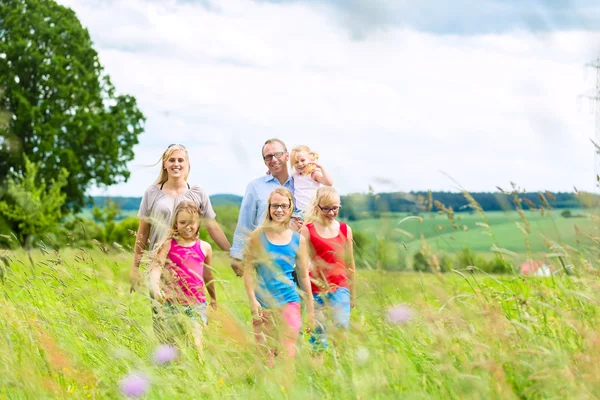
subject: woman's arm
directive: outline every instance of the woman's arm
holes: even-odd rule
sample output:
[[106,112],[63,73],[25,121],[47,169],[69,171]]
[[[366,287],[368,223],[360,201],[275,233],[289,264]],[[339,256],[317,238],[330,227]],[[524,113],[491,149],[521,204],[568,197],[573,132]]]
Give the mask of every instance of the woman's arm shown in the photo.
[[254,276],[255,272],[254,259],[255,246],[259,244],[253,240],[249,243],[250,249],[244,260],[243,277],[246,291],[250,304],[253,318],[257,318],[259,315],[261,307],[259,302],[257,301],[254,290],[255,288]]
[[150,231],[151,227],[150,223],[144,219],[140,219],[139,226],[136,235],[136,240],[134,246],[134,256],[132,268],[130,274],[130,293],[136,290],[139,286],[140,278],[140,274],[139,267],[146,245]]
[[222,229],[215,219],[206,218],[204,221],[209,235],[219,247],[221,250],[229,252],[231,247],[231,246],[227,238]]
[[314,307],[312,293],[309,276],[308,267],[308,247],[306,238],[302,235],[300,238],[300,243],[296,258],[296,266],[300,285],[305,294],[305,299],[307,308],[309,328],[314,329]]
[[214,279],[212,265],[212,248],[210,244],[204,241],[201,242],[202,250],[205,255],[204,265],[203,272],[203,279],[208,293],[211,300],[210,304],[213,308],[217,308],[217,304],[216,289],[214,283]]
[[356,272],[355,261],[353,251],[353,241],[352,230],[348,225],[347,230],[347,243],[348,247],[347,254],[347,264],[349,282],[351,297],[351,307],[353,308],[355,304],[356,298]]

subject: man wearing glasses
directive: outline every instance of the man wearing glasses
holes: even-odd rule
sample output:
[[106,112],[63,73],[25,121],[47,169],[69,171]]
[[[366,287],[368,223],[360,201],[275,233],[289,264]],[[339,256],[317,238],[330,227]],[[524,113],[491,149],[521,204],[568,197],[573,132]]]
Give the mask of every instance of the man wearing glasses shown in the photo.
[[265,217],[267,210],[268,199],[270,194],[275,188],[283,186],[294,193],[293,179],[289,173],[287,163],[289,159],[289,154],[285,145],[281,140],[273,138],[266,141],[262,149],[262,158],[270,173],[253,180],[249,183],[242,201],[235,233],[234,232],[233,244],[230,251],[231,261],[231,266],[238,276],[242,276],[243,270],[241,263],[247,236],[261,224]]

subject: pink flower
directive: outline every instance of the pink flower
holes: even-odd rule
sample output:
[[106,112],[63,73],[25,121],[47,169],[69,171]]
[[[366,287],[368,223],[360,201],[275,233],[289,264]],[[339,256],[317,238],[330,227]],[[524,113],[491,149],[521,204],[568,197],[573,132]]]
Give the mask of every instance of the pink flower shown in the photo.
[[120,387],[123,394],[128,397],[139,397],[146,393],[148,389],[149,385],[149,381],[147,377],[142,374],[138,372],[133,372],[126,377],[120,381]]
[[402,324],[406,322],[412,318],[414,313],[412,309],[404,305],[398,305],[388,309],[387,318],[388,322],[395,324]]
[[176,359],[178,355],[177,349],[171,345],[163,344],[159,345],[154,353],[154,360],[155,364],[160,365],[168,364]]

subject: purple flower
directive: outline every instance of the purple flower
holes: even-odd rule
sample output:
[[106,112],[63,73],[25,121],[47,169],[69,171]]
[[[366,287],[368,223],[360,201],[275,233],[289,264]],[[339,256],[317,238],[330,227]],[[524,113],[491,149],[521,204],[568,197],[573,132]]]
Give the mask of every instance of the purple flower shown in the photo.
[[147,391],[149,386],[149,382],[148,378],[144,375],[138,372],[133,372],[126,377],[120,381],[121,390],[125,396],[130,397],[140,397]]
[[388,309],[387,318],[388,322],[395,324],[401,324],[406,322],[412,318],[414,313],[412,309],[404,305],[398,305]]
[[154,354],[154,360],[155,364],[160,365],[168,364],[176,359],[178,355],[177,349],[171,345],[163,344],[158,346]]

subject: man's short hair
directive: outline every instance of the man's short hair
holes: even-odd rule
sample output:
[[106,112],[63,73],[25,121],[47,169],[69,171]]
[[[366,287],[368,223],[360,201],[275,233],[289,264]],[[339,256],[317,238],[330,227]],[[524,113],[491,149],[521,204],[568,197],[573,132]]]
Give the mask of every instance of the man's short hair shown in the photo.
[[276,143],[278,143],[282,145],[286,153],[288,152],[287,148],[285,144],[282,140],[275,138],[271,138],[266,141],[262,147],[261,152],[261,156],[264,156],[263,151],[264,153],[264,147],[269,144]]

